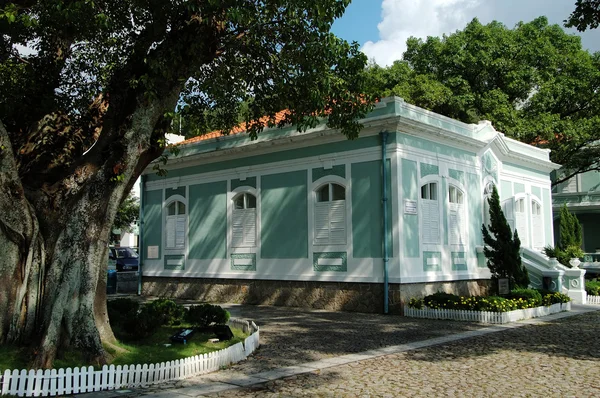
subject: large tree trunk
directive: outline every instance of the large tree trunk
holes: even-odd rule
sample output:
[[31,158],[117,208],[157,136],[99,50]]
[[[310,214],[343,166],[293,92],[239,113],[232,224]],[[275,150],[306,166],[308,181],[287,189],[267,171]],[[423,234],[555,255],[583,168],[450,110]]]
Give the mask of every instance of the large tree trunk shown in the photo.
[[85,354],[92,364],[106,363],[107,355],[103,345],[116,343],[109,323],[106,308],[106,279],[109,235],[113,220],[120,204],[145,166],[161,152],[156,143],[156,125],[161,120],[164,110],[175,105],[180,87],[176,87],[158,103],[139,107],[125,126],[126,131],[121,133],[118,151],[99,151],[96,158],[101,162],[80,164],[70,176],[51,186],[44,185],[40,188],[33,188],[20,178],[7,132],[0,121],[0,235],[0,271],[3,277],[0,281],[0,342],[30,345],[34,351],[33,367],[49,368],[61,350],[73,348]]

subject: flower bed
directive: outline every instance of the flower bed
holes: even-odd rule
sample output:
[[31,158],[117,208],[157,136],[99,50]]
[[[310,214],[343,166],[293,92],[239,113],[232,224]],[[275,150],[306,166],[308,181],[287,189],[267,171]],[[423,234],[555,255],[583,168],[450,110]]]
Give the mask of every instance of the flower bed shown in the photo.
[[461,320],[488,323],[505,323],[547,315],[558,312],[569,310],[571,306],[569,296],[556,292],[539,291],[532,289],[515,289],[506,297],[491,296],[487,297],[478,296],[468,297],[461,297],[451,294],[439,292],[421,299],[411,299],[404,312],[405,316],[424,318]]
[[521,320],[544,316],[564,311],[569,311],[571,308],[571,302],[566,303],[558,303],[548,306],[544,306],[514,310],[506,312],[477,311],[471,310],[433,309],[425,307],[419,309],[407,307],[404,311],[404,315],[409,317],[433,319],[444,319],[494,324],[501,324],[513,322]]

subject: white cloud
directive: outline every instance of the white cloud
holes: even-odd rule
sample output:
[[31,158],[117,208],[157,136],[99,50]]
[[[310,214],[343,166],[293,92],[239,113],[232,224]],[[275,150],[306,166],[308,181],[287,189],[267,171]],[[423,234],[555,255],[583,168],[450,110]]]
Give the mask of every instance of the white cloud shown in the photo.
[[412,36],[425,39],[429,36],[440,36],[444,33],[450,33],[463,28],[473,17],[473,9],[479,5],[480,0],[383,0],[382,7],[382,20],[378,25],[380,40],[376,42],[368,41],[363,45],[362,50],[369,58],[374,58],[377,63],[383,66],[390,65],[396,60],[401,58],[403,53],[406,49],[406,40]]

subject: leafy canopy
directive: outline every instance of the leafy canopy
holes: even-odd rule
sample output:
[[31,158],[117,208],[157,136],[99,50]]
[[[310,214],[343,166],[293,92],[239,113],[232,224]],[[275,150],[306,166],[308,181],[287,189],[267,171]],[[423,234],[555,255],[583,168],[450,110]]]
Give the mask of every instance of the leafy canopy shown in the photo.
[[577,0],[575,6],[577,7],[565,22],[565,27],[574,27],[583,32],[589,28],[594,29],[598,27],[600,23],[600,0]]
[[508,278],[511,290],[517,287],[526,288],[529,284],[529,277],[526,268],[522,265],[520,253],[520,240],[516,229],[513,233],[501,208],[498,192],[495,185],[490,196],[487,200],[489,204],[490,225],[482,224],[482,231],[484,243],[484,254],[487,259],[487,264],[494,279]]
[[[372,101],[364,93],[362,73],[366,60],[356,43],[350,44],[328,32],[334,20],[342,15],[350,0],[206,0],[202,1],[108,0],[24,0],[0,3],[0,110],[0,120],[8,131],[22,176],[31,175],[30,181],[54,182],[66,173],[70,166],[83,163],[99,153],[119,149],[111,144],[122,140],[128,128],[137,121],[131,117],[142,106],[164,108],[160,119],[150,119],[147,127],[154,130],[153,145],[160,145],[162,137],[169,127],[176,103],[186,115],[200,119],[210,114],[212,127],[227,132],[242,119],[249,122],[249,133],[254,137],[266,125],[273,125],[275,113],[283,109],[291,110],[280,125],[292,123],[303,129],[313,126],[325,117],[329,126],[339,128],[350,138],[356,137],[360,128],[357,119],[365,115]],[[95,142],[102,142],[91,154],[83,155]]]
[[369,67],[369,83],[374,93],[382,96],[395,95],[403,97],[406,101],[467,123],[475,123],[481,120],[490,120],[496,129],[517,140],[551,149],[551,159],[569,170],[553,183],[558,183],[577,173],[599,168],[597,161],[600,155],[600,131],[597,127],[600,121],[600,54],[591,54],[582,48],[579,37],[567,34],[559,25],[550,25],[544,16],[527,23],[518,23],[513,30],[496,21],[483,26],[476,18],[463,29],[447,36],[429,38],[425,41],[413,37],[408,39],[403,59],[386,68],[373,65]]

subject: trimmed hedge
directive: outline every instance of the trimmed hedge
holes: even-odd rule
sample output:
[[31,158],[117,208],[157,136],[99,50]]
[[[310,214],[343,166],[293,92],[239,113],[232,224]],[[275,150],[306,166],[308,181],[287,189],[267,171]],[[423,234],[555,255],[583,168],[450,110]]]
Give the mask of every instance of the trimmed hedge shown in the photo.
[[190,307],[186,315],[186,321],[199,328],[206,328],[212,325],[226,324],[230,317],[230,313],[222,308],[222,307],[205,303],[206,304],[195,305]]
[[432,309],[446,309],[480,311],[504,312],[541,306],[547,306],[557,303],[565,303],[571,300],[568,296],[558,292],[552,292],[544,294],[534,289],[514,289],[507,297],[489,296],[485,297],[481,296],[463,297],[452,294],[440,292],[427,296],[422,299],[418,299],[414,298],[409,301],[409,307],[417,309],[421,309],[425,306]]
[[600,282],[596,279],[588,281],[585,282],[585,289],[588,295],[596,296],[600,296]]

